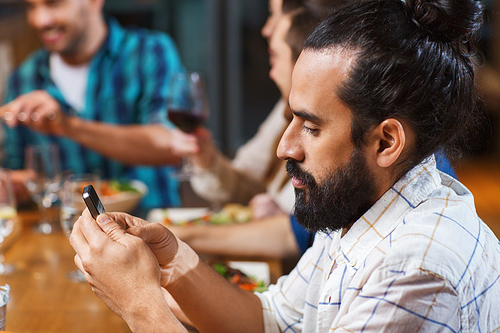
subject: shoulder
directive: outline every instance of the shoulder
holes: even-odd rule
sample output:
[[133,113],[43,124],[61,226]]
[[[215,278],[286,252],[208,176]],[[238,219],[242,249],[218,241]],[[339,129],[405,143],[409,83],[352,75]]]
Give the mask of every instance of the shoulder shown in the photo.
[[48,53],[42,49],[33,53],[16,68],[9,76],[5,100],[7,102],[22,94],[29,92],[33,90],[40,89],[44,78],[47,74],[48,64]]
[[132,27],[127,27],[125,28],[121,27],[123,35],[123,41],[124,45],[130,47],[130,46],[141,47],[145,48],[148,50],[153,50],[166,52],[177,51],[176,45],[171,37],[167,34],[159,31],[155,31],[142,28]]
[[39,49],[28,56],[12,73],[12,77],[28,78],[36,75],[39,73],[42,66],[46,66],[48,62],[48,53],[43,49]]
[[460,286],[461,282],[480,279],[488,279],[492,277],[484,267],[494,267],[500,271],[500,247],[497,239],[475,212],[472,196],[455,195],[437,196],[427,200],[407,214],[402,222],[379,246],[386,254],[383,259],[385,265],[399,266],[395,270],[419,269],[446,279],[454,286]]

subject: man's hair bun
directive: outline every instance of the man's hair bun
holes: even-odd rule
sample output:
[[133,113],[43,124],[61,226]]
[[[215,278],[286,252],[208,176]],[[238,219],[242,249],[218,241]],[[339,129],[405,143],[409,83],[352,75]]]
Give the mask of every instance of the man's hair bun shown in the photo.
[[354,145],[362,150],[364,146],[366,133],[386,119],[393,118],[406,122],[414,133],[415,143],[408,151],[407,159],[401,163],[401,175],[428,156],[440,150],[458,157],[459,150],[456,144],[468,136],[469,126],[475,123],[478,110],[473,61],[476,51],[474,40],[483,20],[483,5],[480,0],[392,0],[361,0],[339,8],[320,24],[306,42],[305,47],[306,51],[341,50],[349,51],[353,60],[341,85],[337,88],[336,95],[352,112],[352,127],[351,134]]
[[481,26],[483,22],[483,4],[481,0],[405,0],[405,6],[413,22],[422,29],[434,36],[438,36],[446,38],[451,41],[466,42]]

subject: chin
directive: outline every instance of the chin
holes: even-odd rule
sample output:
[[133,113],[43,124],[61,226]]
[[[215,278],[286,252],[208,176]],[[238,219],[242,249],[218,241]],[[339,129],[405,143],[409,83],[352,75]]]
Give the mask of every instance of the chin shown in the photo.
[[66,47],[65,45],[61,45],[61,43],[53,44],[47,44],[43,43],[44,48],[49,52],[53,52],[63,54],[65,53]]

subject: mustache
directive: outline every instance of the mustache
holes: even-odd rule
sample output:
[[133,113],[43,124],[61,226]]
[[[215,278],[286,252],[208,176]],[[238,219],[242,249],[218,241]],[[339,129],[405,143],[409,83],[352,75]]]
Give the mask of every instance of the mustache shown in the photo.
[[52,31],[57,31],[62,30],[61,28],[55,25],[51,25],[53,26],[48,26],[41,28],[35,30],[39,33],[44,33]]
[[289,177],[298,179],[309,187],[314,187],[317,185],[315,180],[313,176],[309,173],[301,169],[297,161],[295,160],[288,160],[286,163],[286,170]]

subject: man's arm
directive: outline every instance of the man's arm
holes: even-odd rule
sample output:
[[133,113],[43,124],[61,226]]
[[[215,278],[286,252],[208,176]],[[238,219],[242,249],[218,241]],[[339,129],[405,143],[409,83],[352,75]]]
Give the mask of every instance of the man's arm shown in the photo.
[[[161,289],[162,285],[168,290],[188,317],[201,332],[263,332],[263,324],[261,302],[253,293],[245,291],[231,284],[210,267],[202,262],[195,252],[161,225],[144,221],[122,213],[110,213],[111,221],[102,214],[95,222],[86,209],[76,224],[70,239],[77,253],[74,261],[85,274],[94,291],[112,310],[129,324],[133,331],[156,331],[151,327],[158,328],[181,327],[173,319]],[[182,330],[170,330],[176,332]]]
[[177,164],[180,162],[180,158],[172,153],[170,142],[171,136],[171,132],[161,125],[156,124],[146,125],[115,125],[92,121],[87,121],[77,117],[71,117],[68,121],[68,125],[64,133],[69,138],[92,150],[93,150],[109,158],[117,160],[125,164],[134,165],[154,165]]
[[85,120],[75,116],[69,116],[62,112],[60,105],[53,97],[43,90],[38,90],[20,96],[0,108],[0,116],[9,127],[15,127],[21,124],[35,131],[46,134],[66,137],[109,158],[117,160],[125,164],[134,165],[140,164],[145,165],[153,165],[176,164],[180,162],[180,158],[172,153],[171,146],[171,132],[161,125],[154,124],[148,125],[117,125],[94,121]]
[[180,243],[179,261],[194,263],[193,259],[196,255],[198,261],[195,267],[184,273],[168,283],[165,287],[173,297],[187,316],[198,330],[202,332],[264,332],[264,328],[261,302],[257,296],[230,283],[208,265],[201,261],[197,255],[185,243]]
[[291,226],[289,215],[279,215],[264,219],[251,221],[245,224],[215,225],[199,226],[195,225],[189,226],[174,226],[168,227],[172,232],[199,253],[218,255],[227,255],[276,258],[280,259],[294,257],[298,257],[300,253],[294,233]]

